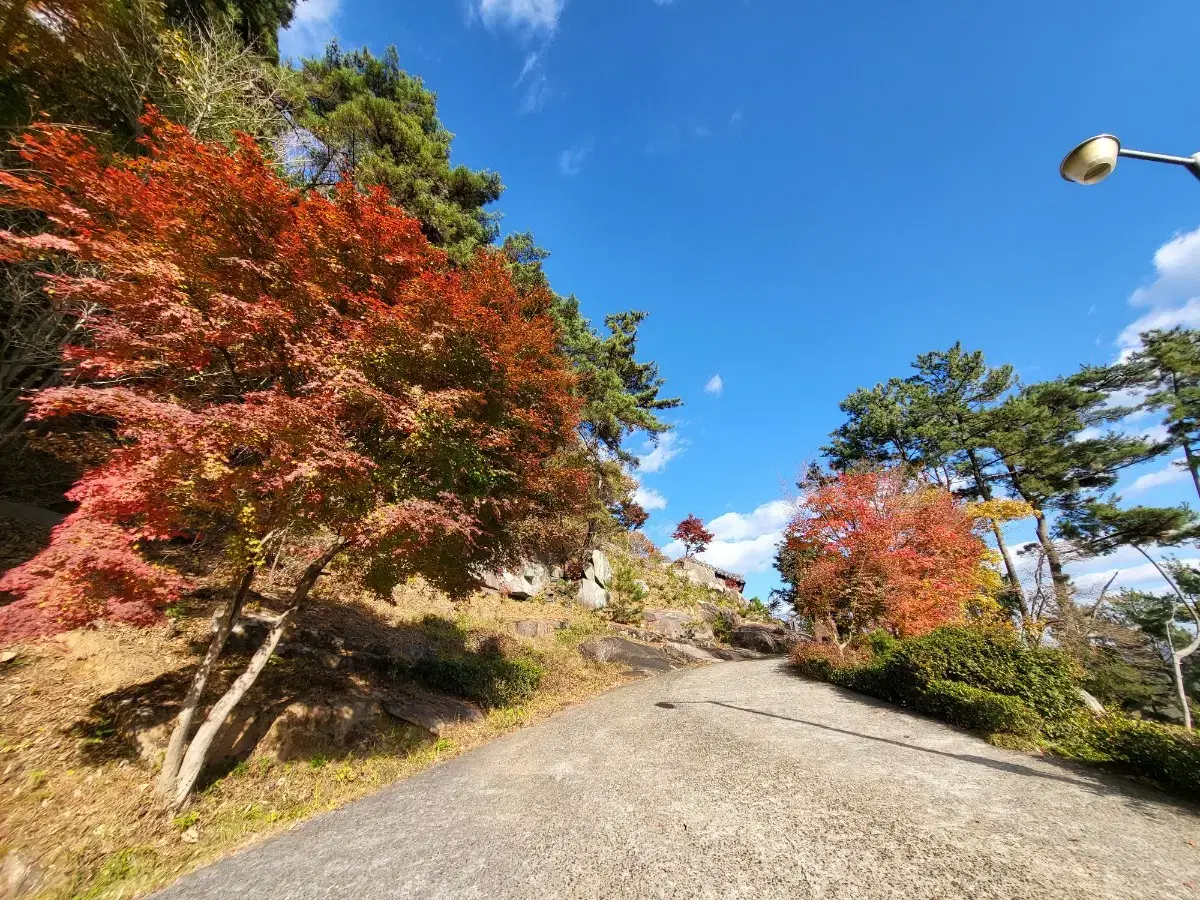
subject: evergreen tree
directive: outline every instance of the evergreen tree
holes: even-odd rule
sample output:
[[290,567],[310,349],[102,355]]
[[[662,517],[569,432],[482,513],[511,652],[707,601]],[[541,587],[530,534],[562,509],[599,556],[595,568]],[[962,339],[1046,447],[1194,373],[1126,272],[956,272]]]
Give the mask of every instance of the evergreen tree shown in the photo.
[[484,208],[501,197],[504,187],[497,172],[450,165],[452,135],[437,117],[437,97],[420,79],[401,70],[395,46],[389,46],[380,59],[365,48],[346,53],[333,41],[320,59],[304,59],[300,73],[303,97],[293,111],[297,130],[293,158],[305,187],[328,186],[350,176],[362,187],[380,185],[390,190],[393,200],[420,221],[429,241],[447,250],[457,262],[465,262],[477,248],[488,245],[497,237],[496,214]]
[[[1135,507],[1121,510],[1114,499],[1088,502],[1067,511],[1058,524],[1059,532],[1092,555],[1106,555],[1126,546],[1137,549],[1160,574],[1174,595],[1162,620],[1178,698],[1186,728],[1192,729],[1192,721],[1182,666],[1183,660],[1200,648],[1200,572],[1177,563],[1162,564],[1146,550],[1152,546],[1174,546],[1195,539],[1200,532],[1195,513],[1186,507]],[[1182,646],[1176,645],[1174,623],[1182,611],[1191,629],[1181,635]]]
[[1131,390],[1142,395],[1141,408],[1160,412],[1169,437],[1162,446],[1163,452],[1177,447],[1182,451],[1196,491],[1200,497],[1200,330],[1177,328],[1169,330],[1153,330],[1140,335],[1141,347],[1126,360],[1111,367],[1087,369],[1080,376],[1111,389]]
[[1084,377],[1058,379],[1027,386],[985,417],[986,442],[996,451],[1002,479],[1012,495],[1026,502],[1034,511],[1037,537],[1051,575],[1055,601],[1060,609],[1070,602],[1070,580],[1065,570],[1063,557],[1051,534],[1051,515],[1079,508],[1115,484],[1122,469],[1145,460],[1157,452],[1156,446],[1142,439],[1109,432],[1086,438],[1085,433],[1122,418],[1129,410],[1108,405],[1109,394]]

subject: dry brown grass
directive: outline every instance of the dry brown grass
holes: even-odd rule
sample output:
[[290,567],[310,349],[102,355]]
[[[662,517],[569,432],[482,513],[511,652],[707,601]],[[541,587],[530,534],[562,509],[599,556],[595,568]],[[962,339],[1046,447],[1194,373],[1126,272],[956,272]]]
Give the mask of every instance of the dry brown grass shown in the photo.
[[[540,720],[580,700],[630,680],[621,667],[587,663],[577,652],[578,642],[606,625],[598,616],[554,602],[517,602],[483,594],[457,604],[417,581],[398,591],[394,605],[374,598],[333,577],[322,582],[317,600],[298,624],[338,631],[350,642],[382,642],[394,648],[420,634],[413,626],[429,614],[450,620],[469,633],[512,634],[512,622],[521,619],[565,620],[569,627],[548,637],[519,640],[536,652],[546,671],[540,688],[528,704],[490,711],[481,722],[447,727],[437,741],[399,723],[344,751],[284,763],[253,755],[207,784],[184,815],[170,822],[151,797],[155,771],[131,750],[122,712],[126,704],[145,703],[148,690],[180,695],[205,634],[209,606],[199,601],[167,627],[144,630],[115,627],[71,633],[52,643],[22,648],[18,659],[0,667],[0,855],[12,849],[41,867],[42,879],[37,898],[124,898],[142,895],[209,861],[320,813],[340,806],[512,730]],[[267,693],[301,682],[309,689],[372,690],[360,673],[338,675],[307,669],[304,661],[281,660],[264,674],[260,692]],[[234,658],[217,680],[219,686],[233,676],[240,662]],[[276,583],[287,584],[287,561],[276,574]]]

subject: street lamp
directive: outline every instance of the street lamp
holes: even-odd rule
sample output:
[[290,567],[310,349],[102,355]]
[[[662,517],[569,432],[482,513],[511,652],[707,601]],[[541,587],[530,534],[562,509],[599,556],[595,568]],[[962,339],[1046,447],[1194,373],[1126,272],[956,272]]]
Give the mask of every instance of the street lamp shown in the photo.
[[1183,166],[1200,180],[1200,152],[1188,158],[1122,148],[1118,138],[1108,134],[1102,134],[1088,139],[1077,146],[1065,156],[1060,166],[1060,174],[1066,180],[1085,185],[1098,183],[1112,173],[1119,157],[1126,157]]

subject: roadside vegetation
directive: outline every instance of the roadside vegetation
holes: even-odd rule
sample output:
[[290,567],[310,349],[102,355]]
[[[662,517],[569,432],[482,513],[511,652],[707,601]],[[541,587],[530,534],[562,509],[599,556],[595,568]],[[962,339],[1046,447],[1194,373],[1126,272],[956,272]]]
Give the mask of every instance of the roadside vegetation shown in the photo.
[[[1163,548],[1195,546],[1198,522],[1192,508],[1127,506],[1111,491],[1123,469],[1168,454],[1179,454],[1200,491],[1196,465],[1196,390],[1200,383],[1200,332],[1177,329],[1144,334],[1141,349],[1117,364],[1038,384],[1020,385],[1009,366],[988,368],[981,354],[955,347],[917,357],[913,375],[853,393],[841,406],[847,417],[824,450],[827,466],[813,465],[799,483],[796,510],[775,560],[786,587],[772,598],[809,637],[791,651],[797,671],[978,731],[1003,745],[1044,751],[1103,765],[1151,781],[1189,800],[1200,798],[1200,745],[1191,728],[1198,669],[1192,658],[1200,643],[1200,570],[1160,554]],[[1106,556],[1123,549],[1138,552],[1162,576],[1162,591],[1110,590],[1118,572],[1092,592],[1079,591],[1065,568],[1073,562]],[[1161,415],[1165,438],[1153,440],[1124,421],[1147,413]],[[1013,547],[1007,524],[1031,520],[1036,541]]]

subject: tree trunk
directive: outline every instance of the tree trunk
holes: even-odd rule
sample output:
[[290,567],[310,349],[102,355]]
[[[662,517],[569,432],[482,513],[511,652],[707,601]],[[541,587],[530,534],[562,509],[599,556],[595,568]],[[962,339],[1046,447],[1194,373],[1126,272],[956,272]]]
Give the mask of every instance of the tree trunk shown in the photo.
[[1186,433],[1182,443],[1188,468],[1198,495],[1200,497],[1200,470],[1198,470],[1200,463],[1190,445],[1190,441]]
[[1051,575],[1056,602],[1061,609],[1071,602],[1069,586],[1070,578],[1064,571],[1060,555],[1051,538],[1045,516],[1042,510],[1035,508],[1037,538],[1044,550]]
[[1182,660],[1200,648],[1200,614],[1195,607],[1184,595],[1174,580],[1170,577],[1157,560],[1153,559],[1148,552],[1139,545],[1132,545],[1152,564],[1172,589],[1178,599],[1191,614],[1197,626],[1197,633],[1191,642],[1179,651],[1175,649],[1171,630],[1176,614],[1176,604],[1172,602],[1166,623],[1165,632],[1171,656],[1174,682],[1186,729],[1191,732],[1193,728],[1191,713],[1182,673]]
[[196,670],[173,729],[156,787],[156,793],[164,799],[169,799],[174,792],[192,724],[207,682],[224,647],[232,628],[236,623],[255,574],[255,566],[249,565],[239,580],[233,597],[225,608],[214,614],[211,641],[205,656]]
[[320,557],[309,565],[293,591],[289,608],[277,618],[272,629],[243,672],[211,709],[189,745],[180,767],[171,808],[178,810],[186,802],[206,762],[212,744],[226,718],[251,688],[276,648],[291,620],[303,604],[320,574],[347,542],[340,538]]
[[[1016,597],[1023,622],[1029,618],[1028,601],[1018,575],[1017,569],[999,523],[992,521],[991,527],[1005,565],[1006,576],[1010,589]],[[993,493],[983,473],[974,450],[968,450],[968,456],[979,494],[985,502],[993,500]]]

